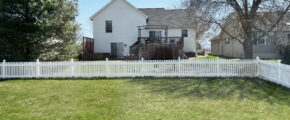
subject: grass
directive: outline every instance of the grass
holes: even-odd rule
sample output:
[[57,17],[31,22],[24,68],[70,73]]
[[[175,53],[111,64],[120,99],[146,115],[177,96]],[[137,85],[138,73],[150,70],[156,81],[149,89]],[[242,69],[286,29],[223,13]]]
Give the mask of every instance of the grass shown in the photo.
[[[194,57],[188,59],[190,60],[216,60],[218,56],[215,56],[209,55],[205,57],[201,56],[202,57]],[[233,59],[233,58],[219,57],[221,59]]]
[[63,120],[67,119],[104,120],[159,120],[183,120],[200,119],[204,120],[211,119],[252,119],[285,120],[290,118],[290,89],[256,78],[137,78],[133,79],[109,79],[87,80],[8,80],[0,82],[0,119],[6,120],[23,119],[37,120],[42,119],[56,119]]
[[[190,60],[216,60],[218,56],[215,56],[209,55],[205,57],[194,57],[188,59]],[[279,61],[276,59],[266,59],[266,61],[273,62],[277,63]],[[223,60],[230,59],[240,59],[238,58],[232,58],[222,57],[218,57]]]

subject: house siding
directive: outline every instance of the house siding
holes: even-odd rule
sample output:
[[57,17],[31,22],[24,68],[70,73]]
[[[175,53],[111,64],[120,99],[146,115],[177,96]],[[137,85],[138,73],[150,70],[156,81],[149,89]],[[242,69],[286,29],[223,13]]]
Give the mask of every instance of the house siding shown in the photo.
[[[254,44],[256,42],[260,44],[257,44],[259,45],[253,44],[253,57],[255,57],[259,56],[260,58],[269,59],[277,59],[281,58],[279,47],[281,46],[290,45],[290,43],[288,39],[288,34],[290,34],[290,25],[285,24],[289,21],[290,14],[288,13],[287,13],[283,20],[274,28],[272,32],[268,32],[268,34],[258,41],[254,39],[256,38],[257,34],[261,34],[260,30],[258,30],[254,31],[253,39],[252,38]],[[212,45],[212,53],[213,55],[217,55],[230,57],[234,57],[245,58],[241,56],[244,55],[243,49],[243,45],[236,40],[232,43],[234,44],[224,45],[225,41],[224,40],[231,37],[226,34],[225,32],[222,32],[211,41]],[[239,37],[237,38],[241,39],[241,33],[240,28],[243,28],[242,27],[238,20],[236,20],[237,16],[237,14],[232,14],[227,20],[225,23],[224,27],[231,36]],[[258,23],[262,21],[257,21],[255,24],[261,28],[258,29],[264,30],[266,31],[270,29],[271,25],[270,21],[269,21],[262,23]],[[259,15],[266,17],[278,17],[276,13],[272,14],[273,13],[259,13]],[[262,43],[262,39],[266,39],[266,45]]]
[[280,52],[277,46],[275,45],[253,45],[253,57],[255,57],[259,56],[260,58],[267,59],[277,59],[281,58]]
[[229,40],[228,44],[226,41],[227,40],[220,40],[222,41],[212,43],[212,55],[216,55],[221,56],[237,58],[244,58],[244,55],[243,48],[242,44],[237,41],[233,40]]
[[[138,26],[147,26],[147,19],[146,15],[142,13],[142,12],[135,8],[125,0],[112,0],[110,3],[90,18],[93,22],[93,26],[94,48],[94,53],[112,53],[111,48],[111,43],[118,43],[122,42],[124,45],[124,56],[129,55],[130,53],[130,48],[138,39]],[[194,28],[185,28],[188,32],[188,37],[184,37],[184,52],[196,52],[196,32]],[[184,29],[176,27],[177,28],[170,28],[168,31],[168,37],[182,37],[181,31]],[[105,24],[107,20],[112,22],[112,33],[106,33],[106,24]],[[149,37],[149,30],[142,30],[142,37]],[[165,37],[165,30],[158,30],[163,32],[162,33]]]
[[[196,33],[195,29],[191,28],[183,28],[185,29],[179,28],[172,28],[168,29],[168,37],[182,37],[182,30],[188,30],[188,37],[184,37],[184,49],[183,47],[184,52],[191,52],[195,53],[196,51]],[[162,33],[162,37],[165,37],[165,30],[163,29],[146,29],[148,30],[143,30],[142,33],[142,37],[149,37],[149,31],[161,31]]]
[[[111,53],[111,43],[114,42],[123,42],[124,44],[124,55],[128,55],[130,46],[136,42],[138,37],[138,30],[137,26],[147,25],[146,24],[146,18],[132,7],[123,0],[115,0],[114,2],[96,16],[93,20],[93,27],[95,44],[94,45],[94,52],[97,53]],[[113,32],[111,33],[106,33],[105,26],[105,21],[107,20],[111,20],[113,24]]]
[[[238,58],[242,58],[246,57],[244,56],[243,45],[237,41],[235,40],[230,40],[230,44],[226,44],[226,40],[220,40],[217,42],[212,42],[212,55],[222,56],[229,57]],[[258,56],[263,59],[277,59],[281,58],[280,52],[278,47],[276,45],[272,44],[270,45],[253,45],[253,56],[254,58]],[[278,38],[284,39],[286,38],[285,35],[288,35],[284,33]],[[285,43],[286,41],[282,42]]]
[[220,50],[220,43],[218,42],[214,43],[211,43],[211,54],[216,56],[220,56],[221,55]]

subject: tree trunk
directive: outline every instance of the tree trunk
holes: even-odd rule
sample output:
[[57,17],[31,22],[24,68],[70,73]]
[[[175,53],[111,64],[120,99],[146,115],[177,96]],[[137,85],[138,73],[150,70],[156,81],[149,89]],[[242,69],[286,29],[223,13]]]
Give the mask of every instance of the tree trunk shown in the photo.
[[24,57],[25,61],[28,61],[32,59],[30,59],[31,57],[31,50],[29,48],[25,48],[24,53]]
[[246,36],[245,40],[243,44],[244,53],[245,55],[245,59],[253,59],[253,50],[252,37],[252,33],[250,32],[246,34]]

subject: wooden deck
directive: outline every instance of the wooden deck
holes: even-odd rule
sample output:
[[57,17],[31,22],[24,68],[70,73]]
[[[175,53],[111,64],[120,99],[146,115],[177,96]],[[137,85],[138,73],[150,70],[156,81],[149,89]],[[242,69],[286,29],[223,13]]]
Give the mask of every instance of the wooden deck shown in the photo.
[[83,37],[83,44],[82,42],[83,48],[83,53],[85,54],[89,54],[94,53],[94,39],[92,38],[87,37]]
[[183,57],[184,53],[183,54],[184,39],[181,37],[160,37],[156,38],[150,37],[139,37],[137,42],[130,47],[131,54],[136,55],[134,56],[139,56],[140,60],[141,58],[148,59],[176,59],[179,57]]

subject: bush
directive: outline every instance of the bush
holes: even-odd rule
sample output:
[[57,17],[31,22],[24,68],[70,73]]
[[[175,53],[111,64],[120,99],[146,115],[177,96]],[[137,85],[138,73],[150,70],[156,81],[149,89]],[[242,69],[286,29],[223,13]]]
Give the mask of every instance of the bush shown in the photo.
[[282,63],[290,65],[290,45],[283,47],[282,50]]

